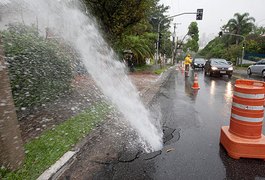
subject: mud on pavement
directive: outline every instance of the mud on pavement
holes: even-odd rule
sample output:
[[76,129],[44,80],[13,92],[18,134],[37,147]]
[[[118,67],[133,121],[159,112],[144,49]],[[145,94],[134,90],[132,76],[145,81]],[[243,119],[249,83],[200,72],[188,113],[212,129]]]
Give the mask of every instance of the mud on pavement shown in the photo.
[[[139,158],[143,158],[147,161],[157,157],[163,152],[161,151],[154,152],[149,154],[145,154],[139,149],[139,145],[135,135],[132,129],[122,122],[116,114],[110,114],[101,126],[100,126],[75,147],[79,150],[72,163],[59,174],[54,177],[61,180],[70,179],[92,179],[109,178],[114,177],[115,173],[114,166],[120,163],[130,163]],[[146,107],[150,107],[163,82],[167,81],[168,76],[173,69],[172,67],[160,76],[149,74],[144,74],[138,73],[130,74],[130,78],[136,86],[143,101]],[[175,131],[164,126],[164,143],[166,143],[172,139]]]

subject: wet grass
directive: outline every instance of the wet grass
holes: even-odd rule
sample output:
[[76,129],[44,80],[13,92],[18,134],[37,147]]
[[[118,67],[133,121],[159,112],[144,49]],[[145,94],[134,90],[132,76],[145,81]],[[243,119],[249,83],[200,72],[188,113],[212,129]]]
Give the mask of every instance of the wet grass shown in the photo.
[[158,75],[162,74],[162,73],[168,69],[169,68],[165,66],[165,67],[155,70],[154,73]]
[[40,175],[48,168],[58,160],[61,156],[72,148],[78,142],[83,138],[97,125],[105,118],[107,114],[110,110],[106,104],[102,103],[94,106],[74,117],[57,126],[52,129],[46,131],[39,137],[29,142],[25,146],[26,158],[24,164],[20,169],[15,172],[11,172],[6,170],[2,168],[0,170],[0,179],[20,179],[18,180],[36,179]]
[[144,65],[140,66],[136,66],[135,69],[136,72],[151,71],[152,66],[150,65]]
[[159,75],[161,74],[168,69],[171,65],[166,65],[161,68],[153,70],[152,65],[141,65],[143,66],[139,66],[135,67],[135,71],[138,72],[148,72],[153,73]]

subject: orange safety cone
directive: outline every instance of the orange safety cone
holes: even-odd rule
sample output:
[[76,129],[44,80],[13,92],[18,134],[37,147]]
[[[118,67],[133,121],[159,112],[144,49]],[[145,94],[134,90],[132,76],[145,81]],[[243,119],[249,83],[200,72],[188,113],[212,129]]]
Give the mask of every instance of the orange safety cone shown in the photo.
[[200,89],[198,82],[198,78],[197,73],[195,73],[194,78],[194,83],[192,87],[192,89],[196,90]]
[[234,91],[230,122],[230,127],[224,125],[221,129],[220,142],[224,147],[228,153],[229,156],[235,159],[244,158],[254,158],[265,159],[265,137],[262,133],[262,127],[264,115],[264,106],[265,82],[250,80],[236,80]]

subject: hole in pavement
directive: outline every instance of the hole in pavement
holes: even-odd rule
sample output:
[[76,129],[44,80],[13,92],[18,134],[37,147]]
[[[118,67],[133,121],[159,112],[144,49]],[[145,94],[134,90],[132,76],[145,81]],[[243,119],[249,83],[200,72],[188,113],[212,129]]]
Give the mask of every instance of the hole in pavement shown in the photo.
[[[124,147],[123,151],[120,153],[117,160],[105,162],[97,161],[93,162],[98,163],[104,165],[103,170],[94,174],[93,179],[99,179],[102,177],[108,177],[108,179],[112,179],[116,173],[114,168],[117,164],[122,163],[131,163],[138,159],[142,160],[143,161],[147,161],[155,158],[162,154],[162,150],[157,151],[149,153],[144,153],[139,149],[129,149],[125,147]],[[165,145],[170,143],[170,139],[171,141],[174,137],[174,141],[178,141],[180,138],[180,130],[182,129],[176,129],[170,128],[166,126],[163,126],[163,134],[164,134],[163,138],[163,142]]]
[[[129,150],[126,150],[122,152],[118,159],[118,162],[126,163],[128,162],[132,162],[138,158],[140,157],[141,159],[145,160],[149,160],[155,158],[160,155],[161,155],[162,151],[162,150],[157,151],[149,153],[143,153],[143,155],[141,150],[136,151],[138,150],[133,151]],[[177,132],[176,129],[170,128],[166,126],[163,126],[163,142],[165,145],[170,143],[168,142],[174,138],[174,137],[178,139],[175,140],[178,141],[180,137],[180,129],[177,129]]]
[[140,153],[142,152],[139,150],[137,151],[126,151],[121,154],[118,159],[119,162],[128,163],[126,162],[131,162],[138,158]]
[[[139,158],[140,158],[143,160],[149,160],[153,159],[162,154],[162,150],[157,151],[149,153],[144,153],[139,149],[137,150],[124,148],[124,149],[120,154],[116,163],[129,163],[134,161]],[[180,138],[180,130],[182,129],[176,129],[170,128],[166,126],[163,126],[163,135],[164,133],[163,139],[163,143],[166,145],[170,143],[168,142],[174,138],[176,138],[173,140],[178,141]],[[98,163],[107,165],[113,163],[115,164],[115,162],[95,162]]]
[[163,142],[164,144],[174,138],[174,135],[173,134],[176,129],[171,128],[164,126],[163,129],[163,135],[164,133],[163,138]]
[[160,155],[161,155],[162,151],[163,150],[159,150],[159,151],[152,152],[150,153],[142,154],[141,157],[143,160],[148,160],[153,159]]
[[175,141],[178,141],[180,138],[180,130],[181,130],[180,128],[176,129],[170,128],[166,126],[163,126],[163,132],[164,136],[163,137],[163,141],[164,145],[166,145],[171,144],[168,142],[174,138]]

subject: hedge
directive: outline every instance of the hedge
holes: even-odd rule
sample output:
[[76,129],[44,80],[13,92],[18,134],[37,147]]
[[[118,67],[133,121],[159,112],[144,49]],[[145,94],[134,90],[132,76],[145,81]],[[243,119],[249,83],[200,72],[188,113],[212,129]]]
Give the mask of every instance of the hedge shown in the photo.
[[36,105],[40,105],[56,98],[61,94],[67,92],[71,89],[72,72],[71,65],[71,56],[63,47],[62,43],[57,40],[48,40],[44,37],[40,36],[37,30],[34,26],[27,26],[19,24],[8,25],[8,29],[1,32],[2,36],[6,61],[8,62],[9,74],[11,82],[12,91],[16,107],[20,108],[23,107],[32,107]]

